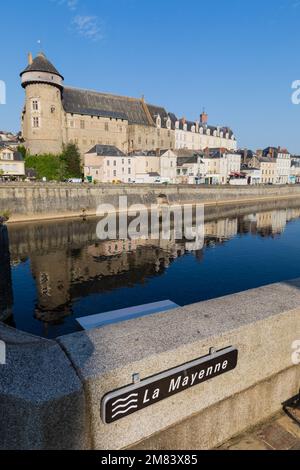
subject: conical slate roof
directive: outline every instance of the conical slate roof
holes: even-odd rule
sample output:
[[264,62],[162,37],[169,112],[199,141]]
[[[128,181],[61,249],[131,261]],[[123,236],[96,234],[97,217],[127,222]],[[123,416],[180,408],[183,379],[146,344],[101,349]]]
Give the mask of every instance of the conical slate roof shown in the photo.
[[33,64],[28,65],[26,69],[20,74],[22,76],[24,73],[29,72],[45,72],[57,75],[61,77],[63,80],[63,77],[46,57],[43,53],[39,53],[34,59],[32,63]]

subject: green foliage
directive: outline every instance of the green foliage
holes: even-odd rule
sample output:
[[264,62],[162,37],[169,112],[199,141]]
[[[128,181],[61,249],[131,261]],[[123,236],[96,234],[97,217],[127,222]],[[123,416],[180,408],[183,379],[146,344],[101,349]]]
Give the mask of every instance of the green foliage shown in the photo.
[[25,160],[27,155],[27,151],[25,147],[26,146],[20,145],[19,145],[17,149],[19,153],[20,152],[22,155],[24,160]]
[[24,149],[26,157],[25,160],[25,164],[26,168],[30,168],[36,170],[38,179],[45,177],[49,180],[53,180],[62,181],[69,178],[78,178],[82,177],[80,154],[76,145],[72,144],[69,144],[64,147],[61,155],[46,154],[33,156],[31,155],[26,155],[26,149]]
[[62,155],[61,156],[61,160],[64,162],[66,171],[66,177],[69,178],[78,178],[82,177],[81,164],[81,159],[80,154],[78,148],[75,144],[69,144],[65,146],[64,146]]
[[6,210],[4,211],[1,213],[0,212],[0,217],[2,217],[7,221],[9,220],[10,216],[10,211]]
[[40,179],[45,177],[49,180],[61,180],[61,176],[63,175],[64,171],[62,171],[62,163],[60,155],[44,154],[43,155],[29,156],[26,157],[25,164],[26,168],[30,168],[35,169],[37,173],[37,177]]

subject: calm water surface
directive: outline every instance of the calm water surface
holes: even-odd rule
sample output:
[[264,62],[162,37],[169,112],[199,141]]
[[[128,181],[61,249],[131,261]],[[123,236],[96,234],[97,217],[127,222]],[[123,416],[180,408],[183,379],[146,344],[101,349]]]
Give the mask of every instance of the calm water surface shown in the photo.
[[96,220],[83,221],[79,219],[59,222],[10,225],[6,235],[4,227],[0,232],[0,319],[24,331],[51,338],[79,330],[75,317],[84,316],[151,302],[169,299],[180,305],[185,305],[278,281],[300,277],[300,202],[289,208],[264,209],[261,205],[258,210],[232,209],[224,216],[220,213],[206,215],[204,249],[193,252],[187,252],[185,241],[143,241],[125,242],[119,241],[101,242],[96,239]]

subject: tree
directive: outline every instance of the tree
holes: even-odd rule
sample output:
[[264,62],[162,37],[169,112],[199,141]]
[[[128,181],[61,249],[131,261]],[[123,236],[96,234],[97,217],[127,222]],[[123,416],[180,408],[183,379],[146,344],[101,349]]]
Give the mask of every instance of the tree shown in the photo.
[[24,161],[27,155],[27,151],[24,145],[19,145],[17,149],[19,153],[21,153],[23,157]]
[[81,158],[80,153],[78,147],[74,144],[69,143],[63,147],[63,151],[61,156],[61,160],[65,163],[66,175],[69,178],[78,178],[82,177],[81,162]]

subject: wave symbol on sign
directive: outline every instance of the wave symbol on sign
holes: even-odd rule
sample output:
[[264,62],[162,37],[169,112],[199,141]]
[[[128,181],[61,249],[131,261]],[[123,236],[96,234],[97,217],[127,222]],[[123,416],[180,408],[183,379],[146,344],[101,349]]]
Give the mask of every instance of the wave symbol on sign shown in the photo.
[[138,407],[138,395],[136,392],[135,394],[131,394],[125,398],[117,400],[112,405],[112,419],[116,417],[121,414],[125,414],[132,409],[137,409]]

